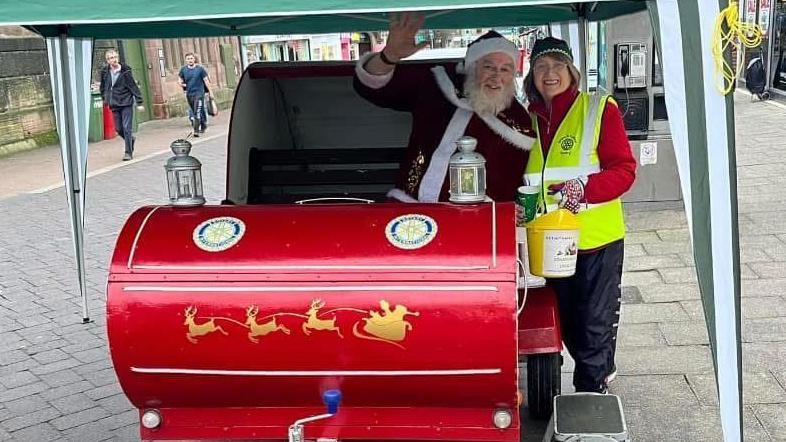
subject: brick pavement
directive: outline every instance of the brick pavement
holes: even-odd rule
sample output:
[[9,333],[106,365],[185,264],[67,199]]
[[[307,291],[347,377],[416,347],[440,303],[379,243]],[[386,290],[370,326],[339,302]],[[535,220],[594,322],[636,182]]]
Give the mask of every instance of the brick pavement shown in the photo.
[[[108,153],[105,165],[96,160],[95,168],[110,171],[92,177],[88,183],[86,264],[92,323],[81,325],[64,189],[5,197],[0,204],[0,314],[0,440],[39,441],[138,440],[137,416],[118,386],[107,352],[103,311],[107,265],[115,237],[127,215],[140,205],[164,202],[162,166],[165,154],[122,165]],[[650,208],[629,207],[622,315],[618,354],[619,375],[611,390],[622,397],[630,433],[635,441],[719,441],[719,421],[711,359],[682,208],[668,207]],[[786,185],[786,147],[781,141],[786,134],[786,108],[737,98],[739,183],[743,285],[743,332],[746,441],[786,440],[786,293],[786,223],[782,222],[786,196],[771,187]],[[200,141],[192,152],[203,162],[207,199],[216,204],[223,196],[225,138]],[[15,193],[51,185],[53,176],[31,168],[38,162],[19,157],[12,166],[0,159],[3,189],[16,182]],[[163,126],[155,135],[143,129],[138,139],[150,147],[149,156],[167,145],[182,128]],[[542,424],[526,422],[533,430],[525,440],[538,440]],[[56,149],[42,156],[50,164],[59,162]],[[570,360],[564,366],[564,385],[569,389]],[[211,136],[221,132],[220,125],[213,128]]]

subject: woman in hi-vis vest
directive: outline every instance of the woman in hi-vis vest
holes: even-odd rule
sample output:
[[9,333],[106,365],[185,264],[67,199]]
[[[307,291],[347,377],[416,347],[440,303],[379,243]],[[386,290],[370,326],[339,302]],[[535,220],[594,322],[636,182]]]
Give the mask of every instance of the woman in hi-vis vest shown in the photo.
[[569,278],[548,280],[558,297],[563,340],[576,364],[573,381],[576,391],[605,393],[609,382],[616,376],[615,355],[617,330],[621,300],[621,280],[623,261],[624,220],[620,198],[634,182],[636,166],[620,112],[611,97],[579,92],[580,75],[573,63],[572,52],[565,41],[550,37],[536,41],[530,57],[531,69],[524,81],[524,88],[530,104],[529,109],[537,134],[525,171],[525,178],[529,185],[540,185],[542,201],[547,211],[563,207],[577,214],[581,222],[576,274]]

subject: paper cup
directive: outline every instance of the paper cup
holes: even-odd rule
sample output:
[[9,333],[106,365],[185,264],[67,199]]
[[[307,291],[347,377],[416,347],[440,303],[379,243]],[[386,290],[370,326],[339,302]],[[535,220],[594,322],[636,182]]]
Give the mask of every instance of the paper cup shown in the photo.
[[524,217],[520,219],[518,224],[522,226],[527,223],[533,220],[536,216],[538,199],[540,191],[540,186],[520,186],[517,190],[516,203],[522,208],[521,213]]

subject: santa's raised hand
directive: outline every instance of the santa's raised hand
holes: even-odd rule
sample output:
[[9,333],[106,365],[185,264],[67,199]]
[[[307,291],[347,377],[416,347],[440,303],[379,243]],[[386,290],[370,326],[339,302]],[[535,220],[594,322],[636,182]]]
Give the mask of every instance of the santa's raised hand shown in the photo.
[[386,45],[382,52],[389,61],[396,63],[402,59],[407,57],[428,46],[428,42],[415,43],[415,36],[421,28],[424,22],[425,16],[418,13],[406,12],[392,15],[389,27],[389,33]]

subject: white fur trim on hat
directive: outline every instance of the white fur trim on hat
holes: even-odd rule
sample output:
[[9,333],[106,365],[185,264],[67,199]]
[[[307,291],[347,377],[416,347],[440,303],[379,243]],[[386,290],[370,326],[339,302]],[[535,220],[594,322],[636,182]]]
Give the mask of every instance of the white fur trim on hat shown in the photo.
[[464,67],[465,71],[486,55],[497,52],[502,52],[509,56],[515,64],[518,59],[518,50],[515,44],[509,40],[503,37],[493,37],[476,41],[468,46],[464,62]]

